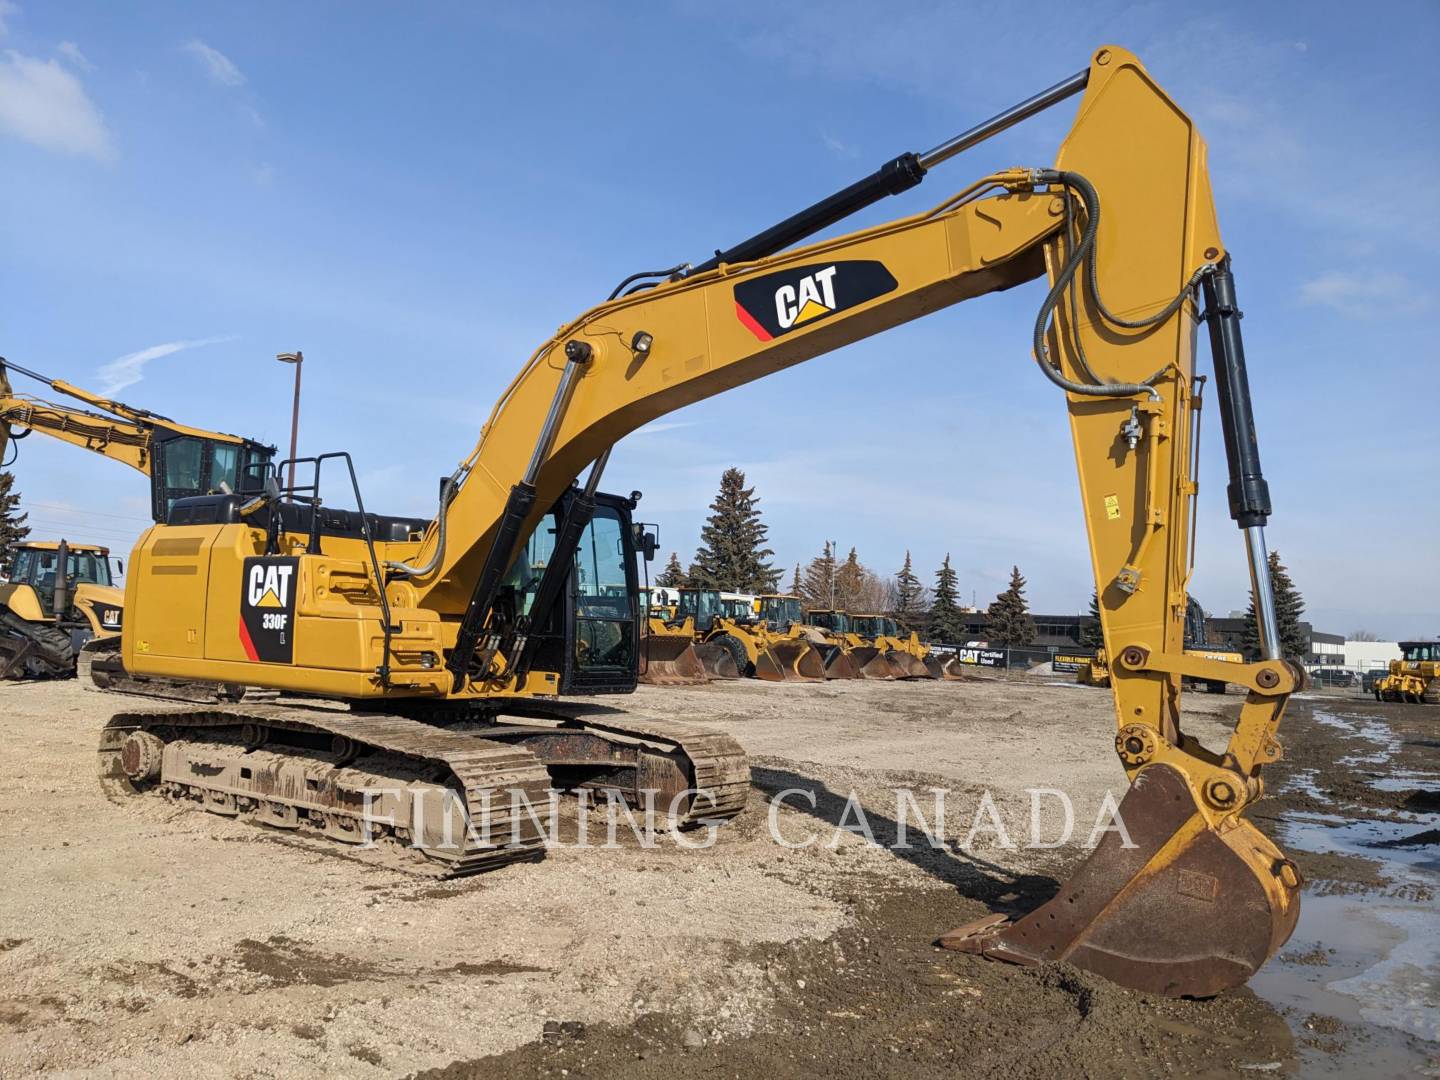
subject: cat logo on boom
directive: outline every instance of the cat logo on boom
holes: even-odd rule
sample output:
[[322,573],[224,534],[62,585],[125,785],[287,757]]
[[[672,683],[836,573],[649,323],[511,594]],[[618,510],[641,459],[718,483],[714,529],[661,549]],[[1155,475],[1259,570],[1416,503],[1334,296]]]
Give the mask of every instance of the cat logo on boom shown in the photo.
[[881,262],[872,260],[851,260],[794,267],[741,282],[734,287],[737,318],[759,341],[766,342],[789,332],[805,328],[829,316],[891,292],[898,287],[896,280]]
[[245,559],[243,572],[239,638],[246,655],[252,662],[293,663],[295,598],[299,559],[294,557],[254,557]]

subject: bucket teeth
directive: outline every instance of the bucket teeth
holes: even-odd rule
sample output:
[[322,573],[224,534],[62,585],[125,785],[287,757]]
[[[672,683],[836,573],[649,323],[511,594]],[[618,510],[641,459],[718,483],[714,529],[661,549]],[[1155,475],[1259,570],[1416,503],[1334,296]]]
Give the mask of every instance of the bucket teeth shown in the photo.
[[756,663],[756,677],[768,681],[822,681],[826,676],[824,663],[819,653],[807,642],[795,638],[770,642],[760,649]]
[[1046,904],[1015,921],[991,915],[940,937],[942,947],[1025,965],[1065,961],[1135,990],[1171,997],[1207,997],[1242,984],[1288,940],[1298,918],[1300,880],[1293,864],[1249,822],[1231,818],[1216,829],[1202,814],[1183,775],[1170,765],[1155,764],[1141,771],[1119,807],[1116,820],[1125,827],[1108,832],[1090,856]]

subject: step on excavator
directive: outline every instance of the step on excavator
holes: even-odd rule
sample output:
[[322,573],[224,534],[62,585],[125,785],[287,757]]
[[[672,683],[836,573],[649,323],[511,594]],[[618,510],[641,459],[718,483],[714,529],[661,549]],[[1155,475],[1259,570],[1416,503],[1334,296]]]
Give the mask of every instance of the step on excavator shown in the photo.
[[[176,500],[221,491],[259,490],[265,465],[273,458],[274,448],[241,437],[195,428],[0,359],[0,461],[5,460],[7,447],[37,432],[130,466],[151,480],[151,516],[156,523],[166,521]],[[99,545],[62,543],[28,544],[16,550],[11,585],[0,587],[0,677],[78,677],[105,690],[193,701],[239,698],[243,687],[129,677],[119,660],[120,637],[124,614],[124,594],[112,584],[108,550]],[[60,403],[14,390],[9,378],[11,371],[39,382],[54,393],[81,404]]]
[[[347,526],[319,515],[320,465],[333,462],[360,498],[348,454],[306,459],[311,483],[282,489],[272,476],[261,496],[195,496],[140,538],[128,564],[123,652],[126,669],[150,676],[272,687],[328,703],[119,712],[104,728],[99,749],[103,781],[114,796],[157,793],[342,845],[364,834],[461,874],[543,852],[546,787],[659,796],[679,824],[739,813],[750,785],[742,749],[722,734],[578,708],[562,695],[626,692],[635,685],[638,604],[628,503],[596,497],[596,483],[618,438],[676,409],[969,299],[1047,278],[1029,338],[1033,363],[1068,415],[1115,702],[1115,749],[1130,786],[1118,809],[1126,829],[1110,831],[1047,903],[1028,915],[997,914],[941,936],[943,945],[1022,965],[1064,961],[1127,986],[1169,996],[1205,996],[1242,983],[1290,937],[1300,908],[1297,867],[1244,816],[1264,790],[1262,771],[1282,756],[1276,728],[1304,673],[1281,657],[1264,535],[1270,511],[1250,402],[1232,257],[1217,227],[1203,141],[1193,122],[1127,51],[1104,46],[1074,75],[931,150],[901,155],[854,184],[700,263],[636,274],[542,342],[500,396],[473,451],[444,485],[435,518],[414,536],[372,526],[364,513]],[[1236,666],[1186,654],[1182,640],[1197,485],[1196,331],[1206,326],[1229,468],[1229,508],[1244,537],[1261,642],[1261,659]],[[1077,112],[1052,164],[993,171],[923,211],[796,247],[857,211],[914,187],[939,166],[996,133],[1077,94]],[[1211,753],[1183,729],[1182,680],[1219,677],[1247,693],[1226,750]],[[441,807],[458,805],[473,825],[445,844]]]

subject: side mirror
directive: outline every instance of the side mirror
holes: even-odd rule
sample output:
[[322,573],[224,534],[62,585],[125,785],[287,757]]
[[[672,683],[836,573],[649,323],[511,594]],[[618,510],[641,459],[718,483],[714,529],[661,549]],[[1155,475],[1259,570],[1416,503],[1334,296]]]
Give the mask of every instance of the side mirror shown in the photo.
[[652,532],[647,531],[642,534],[641,548],[644,560],[647,562],[653,562],[657,554],[659,543],[658,536]]
[[116,575],[117,576],[124,576],[125,572],[123,559],[117,558],[113,559]]

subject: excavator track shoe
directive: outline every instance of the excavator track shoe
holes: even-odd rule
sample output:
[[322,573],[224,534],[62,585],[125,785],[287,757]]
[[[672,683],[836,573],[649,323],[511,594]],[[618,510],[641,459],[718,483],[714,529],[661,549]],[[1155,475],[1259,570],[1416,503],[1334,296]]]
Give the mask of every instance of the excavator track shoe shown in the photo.
[[1170,765],[1156,764],[1141,771],[1117,811],[1125,831],[1111,830],[1050,902],[1014,921],[993,915],[943,935],[940,946],[1024,965],[1063,961],[1135,990],[1170,997],[1208,997],[1242,984],[1289,939],[1298,918],[1300,878],[1293,864],[1251,824],[1233,816],[1212,827],[1201,812],[1182,774]]

